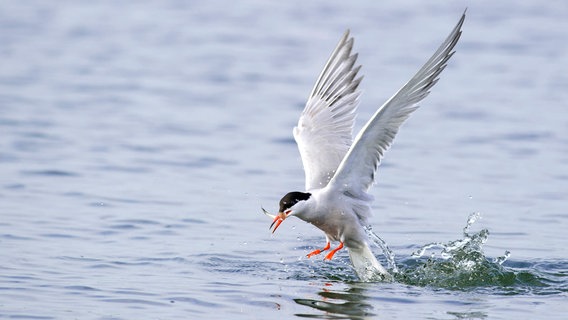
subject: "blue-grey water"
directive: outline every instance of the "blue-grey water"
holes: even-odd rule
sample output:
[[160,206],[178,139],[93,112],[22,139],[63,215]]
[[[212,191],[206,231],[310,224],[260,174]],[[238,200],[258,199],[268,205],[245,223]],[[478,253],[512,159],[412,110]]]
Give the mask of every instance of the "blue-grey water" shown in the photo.
[[[259,319],[300,317],[338,319],[565,319],[568,308],[568,32],[568,6],[565,1],[352,1],[31,1],[0,2],[0,319]],[[318,72],[345,29],[351,28],[363,68],[365,90],[356,129],[419,68],[454,26],[466,6],[469,10],[457,52],[436,87],[402,129],[381,166],[375,188],[373,228],[395,254],[396,280],[390,283],[358,283],[344,251],[330,262],[305,258],[305,254],[324,243],[323,233],[300,220],[289,219],[271,237],[261,206],[274,211],[282,194],[303,188],[303,170],[291,132]],[[378,258],[388,265],[380,248],[375,248]],[[480,217],[468,226],[469,215]]]

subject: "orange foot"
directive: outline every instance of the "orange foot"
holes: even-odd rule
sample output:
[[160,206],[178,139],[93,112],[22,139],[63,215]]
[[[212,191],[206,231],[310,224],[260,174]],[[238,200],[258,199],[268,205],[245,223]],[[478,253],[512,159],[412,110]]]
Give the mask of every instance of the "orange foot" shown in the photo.
[[309,258],[315,255],[317,255],[324,251],[328,250],[330,247],[330,242],[327,242],[326,246],[322,249],[317,249],[308,254],[307,257]]
[[340,242],[339,246],[328,253],[324,259],[325,260],[331,260],[335,253],[341,249],[343,248],[343,242]]

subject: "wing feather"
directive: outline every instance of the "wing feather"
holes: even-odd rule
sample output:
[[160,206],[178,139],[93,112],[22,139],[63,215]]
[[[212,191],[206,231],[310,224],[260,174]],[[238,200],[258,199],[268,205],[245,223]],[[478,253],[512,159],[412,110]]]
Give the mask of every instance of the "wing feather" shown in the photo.
[[384,153],[389,148],[402,123],[418,108],[417,104],[429,94],[431,88],[437,83],[439,75],[445,68],[449,59],[455,54],[453,50],[461,35],[461,30],[465,17],[465,11],[460,20],[446,39],[433,55],[424,65],[400,90],[381,106],[356,137],[352,146],[339,166],[336,173],[329,183],[330,187],[336,187],[351,195],[362,197],[375,180],[375,175]]
[[359,102],[360,92],[358,88],[362,78],[357,76],[361,66],[355,66],[358,54],[352,54],[353,38],[349,36],[349,29],[344,34],[325,65],[310,94],[307,103],[293,132],[302,160],[305,173],[305,179],[306,190],[325,187],[337,169],[352,143],[352,133],[356,110]]

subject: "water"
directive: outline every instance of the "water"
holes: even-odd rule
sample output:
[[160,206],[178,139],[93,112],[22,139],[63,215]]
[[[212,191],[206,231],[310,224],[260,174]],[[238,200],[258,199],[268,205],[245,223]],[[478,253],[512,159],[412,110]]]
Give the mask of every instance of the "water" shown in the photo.
[[[399,318],[460,319],[565,318],[568,286],[567,205],[568,118],[564,116],[568,98],[567,5],[561,1],[516,3],[512,1],[369,3],[316,1],[195,3],[183,1],[77,1],[73,2],[3,1],[0,10],[0,318],[39,319],[151,319],[166,318],[255,319],[299,317],[369,319]],[[376,198],[372,228],[394,254],[395,281],[388,283],[358,283],[345,252],[339,252],[331,263],[304,256],[325,241],[322,233],[297,219],[289,219],[271,237],[261,206],[273,212],[281,195],[303,187],[303,172],[291,131],[317,73],[345,28],[352,28],[365,76],[363,98],[358,125],[410,77],[450,31],[467,5],[469,11],[457,52],[433,92],[402,129],[382,165],[373,194]],[[390,265],[378,246],[374,251],[385,266]],[[467,224],[471,212],[480,212],[480,218]]]

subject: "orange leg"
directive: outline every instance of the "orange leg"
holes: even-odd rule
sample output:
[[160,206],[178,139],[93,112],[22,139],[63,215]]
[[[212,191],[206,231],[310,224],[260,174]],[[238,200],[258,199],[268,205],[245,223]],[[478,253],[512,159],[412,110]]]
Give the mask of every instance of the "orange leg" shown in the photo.
[[324,251],[328,250],[330,247],[330,242],[328,241],[326,245],[323,249],[317,249],[308,254],[307,257],[309,258],[315,255],[317,255]]
[[339,246],[328,253],[324,259],[325,260],[331,260],[335,253],[341,249],[343,248],[343,242],[340,242]]

